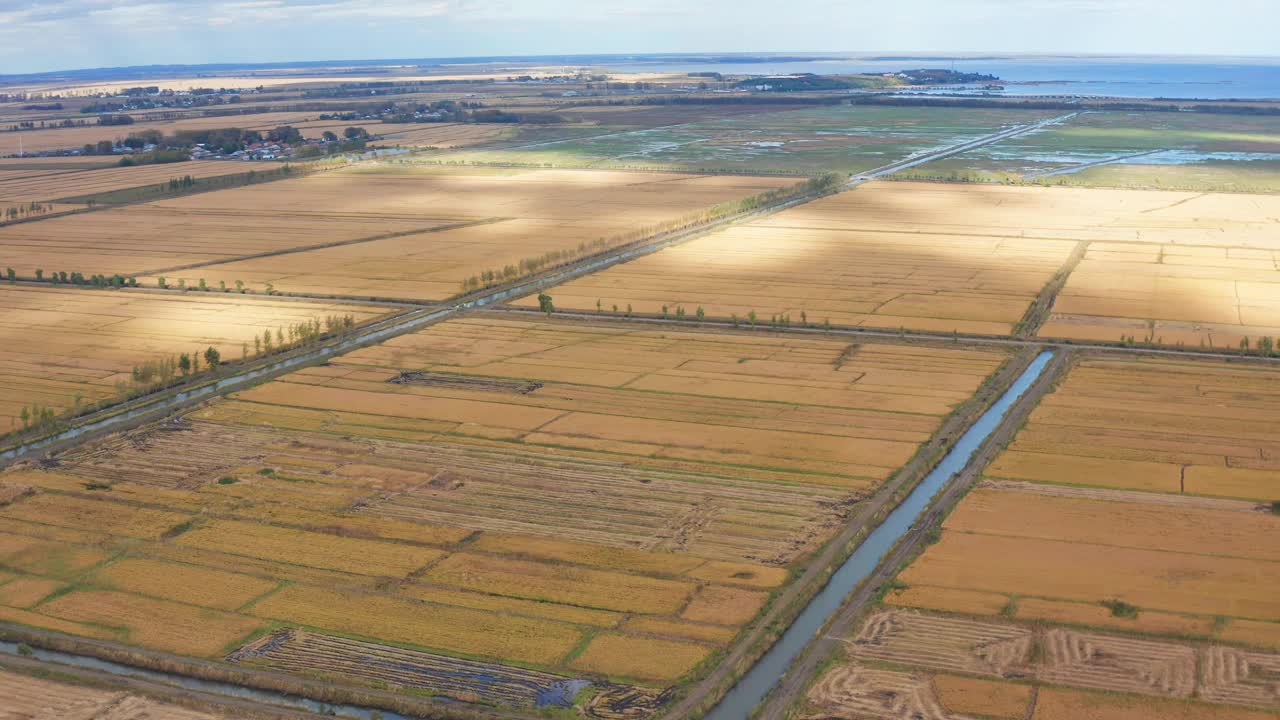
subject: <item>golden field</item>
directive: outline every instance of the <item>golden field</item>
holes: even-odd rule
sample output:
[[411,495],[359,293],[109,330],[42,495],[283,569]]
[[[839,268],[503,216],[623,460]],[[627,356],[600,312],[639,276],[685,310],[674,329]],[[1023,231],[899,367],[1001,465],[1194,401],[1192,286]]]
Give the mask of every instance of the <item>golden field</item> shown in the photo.
[[[543,672],[665,687],[678,682],[731,641],[791,578],[790,571],[841,527],[851,507],[910,458],[946,416],[1006,360],[999,352],[717,332],[636,330],[628,327],[479,317],[445,322],[219,400],[162,426],[149,426],[61,453],[55,468],[16,467],[0,476],[0,572],[0,619],[182,654],[291,670],[324,646],[324,661],[304,666],[366,677],[470,697],[441,678],[372,669],[359,658],[409,653],[422,668],[480,662],[496,673]],[[306,638],[266,642],[283,628],[306,629]]]
[[128,167],[87,167],[80,165],[86,159],[80,159],[78,164],[28,164],[11,158],[8,163],[0,162],[0,203],[28,202],[33,201],[46,202],[63,198],[77,197],[148,185],[165,184],[171,179],[189,176],[201,178],[244,173],[263,168],[250,163],[223,161],[195,161],[171,164],[143,165]]
[[[811,690],[807,702],[812,709],[871,707],[885,689],[907,694],[916,712],[933,708],[1015,718],[1263,718],[1280,711],[1280,696],[1269,679],[1280,667],[1280,519],[1254,499],[1270,499],[1277,475],[1274,459],[1276,370],[1265,366],[1237,366],[1220,362],[1085,358],[1045,397],[1007,449],[986,470],[986,479],[968,494],[943,522],[940,537],[898,575],[883,604],[845,644],[845,662],[829,670]],[[934,671],[1018,682],[999,688],[1025,690],[1027,681],[1042,686],[1029,702],[1013,703],[997,712],[948,705]],[[868,718],[905,718],[911,715],[869,711]],[[871,669],[862,663],[889,664],[904,670]]]
[[[1278,248],[1271,225],[1280,203],[1274,196],[1214,195],[1144,191],[895,183],[872,183],[676,246],[550,290],[559,308],[595,309],[597,300],[648,314],[702,307],[710,316],[746,318],[753,310],[762,322],[787,314],[795,324],[805,312],[810,323],[1004,335],[1012,332],[1036,296],[1081,241],[1090,242],[1090,254],[1071,279],[1043,335],[1119,339],[1121,332],[1104,320],[1084,318],[1078,322],[1104,325],[1090,336],[1062,329],[1067,315],[1094,312],[1106,302],[1120,316],[1267,325],[1264,317],[1274,316],[1275,265],[1268,258]],[[1114,256],[1116,246],[1153,257],[1165,247],[1169,263],[1134,275],[1136,255]],[[1239,282],[1242,300],[1234,304],[1223,298]],[[1187,282],[1166,282],[1162,277],[1181,271]],[[1243,319],[1224,319],[1224,314],[1239,306]],[[1173,268],[1176,257],[1196,267]],[[1146,336],[1127,325],[1125,335]],[[530,297],[518,304],[537,305]],[[1102,299],[1089,299],[1098,288]]]
[[1092,358],[1079,361],[1055,391],[1044,398],[1010,446],[987,470],[987,477],[1080,486],[1270,501],[1276,498],[1275,476],[1280,470],[1280,373],[1268,366],[1243,366],[1207,361]]
[[0,305],[6,309],[0,317],[0,433],[18,428],[21,409],[34,403],[60,411],[74,407],[77,395],[84,404],[116,396],[118,383],[130,381],[132,368],[152,360],[216,347],[226,361],[240,358],[245,343],[252,354],[254,338],[303,321],[335,315],[351,315],[361,322],[385,315],[386,308],[318,301],[298,301],[194,292],[175,297],[128,291],[98,291],[76,288],[33,287],[0,283]]
[[[461,293],[463,280],[486,270],[498,270],[553,251],[576,251],[580,246],[686,216],[720,203],[795,184],[795,179],[709,176],[597,171],[463,169],[376,165],[157,202],[147,206],[190,221],[207,216],[270,215],[275,223],[354,222],[419,222],[425,231],[439,222],[468,222],[472,226],[403,236],[297,254],[225,262],[175,273],[176,277],[231,281],[239,279],[258,289],[270,281],[278,291],[416,299],[442,299]],[[341,239],[321,232],[309,244]]]
[[[249,256],[341,242],[349,242],[396,233],[426,232],[451,222],[437,214],[386,216],[364,214],[321,213],[264,207],[229,208],[212,210],[168,207],[151,203],[101,210],[0,227],[0,263],[15,269],[21,278],[32,278],[36,269],[96,274],[136,276],[154,288],[158,279],[145,273],[166,276],[173,287],[183,278],[193,288],[202,277],[215,288],[221,279],[231,288],[240,279],[252,292],[264,292],[264,283],[252,274],[220,272],[212,268],[196,267],[169,275],[169,269],[233,260]],[[298,254],[264,259],[297,264]]]
[[1092,243],[1053,305],[1053,314],[1039,331],[1040,336],[1115,342],[1126,336],[1159,344],[1224,349],[1237,348],[1244,337],[1254,344],[1261,337],[1280,337],[1280,249],[1232,246],[1237,242],[1236,228],[1227,228],[1220,247],[1105,243]]

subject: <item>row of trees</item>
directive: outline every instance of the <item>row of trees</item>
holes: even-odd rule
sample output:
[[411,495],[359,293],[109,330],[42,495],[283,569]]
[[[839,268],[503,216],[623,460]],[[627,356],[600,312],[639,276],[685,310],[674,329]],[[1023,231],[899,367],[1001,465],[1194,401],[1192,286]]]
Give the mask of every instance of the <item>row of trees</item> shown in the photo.
[[825,173],[791,187],[772,190],[725,203],[666,222],[643,227],[608,238],[601,238],[588,242],[580,242],[577,247],[550,251],[537,256],[523,258],[515,265],[509,264],[500,269],[486,270],[462,280],[462,291],[466,293],[490,287],[538,272],[543,269],[566,263],[606,249],[655,237],[661,235],[690,229],[730,216],[788,201],[832,191],[842,183],[845,176],[837,173]]
[[5,220],[10,221],[28,217],[34,217],[44,215],[54,210],[53,206],[49,204],[44,204],[33,201],[29,203],[5,207],[4,216]]
[[[1242,336],[1235,347],[1241,354],[1265,357],[1280,357],[1280,342],[1270,336],[1260,336],[1255,340],[1248,336]],[[1133,335],[1126,335],[1122,334],[1119,341],[1122,346],[1129,347],[1149,346],[1154,347],[1165,345],[1163,337],[1149,334],[1140,339]],[[1233,350],[1231,346],[1216,347],[1211,336],[1200,338],[1200,349],[1223,351]],[[1183,343],[1179,341],[1175,346],[1184,347]]]
[[[101,274],[86,276],[81,273],[61,271],[51,272],[47,275],[43,269],[36,269],[32,279],[37,282],[47,282],[55,285],[66,284],[104,288],[139,287],[136,277],[128,277],[118,274],[109,276]],[[12,283],[20,279],[13,267],[7,267],[5,273],[7,280]]]

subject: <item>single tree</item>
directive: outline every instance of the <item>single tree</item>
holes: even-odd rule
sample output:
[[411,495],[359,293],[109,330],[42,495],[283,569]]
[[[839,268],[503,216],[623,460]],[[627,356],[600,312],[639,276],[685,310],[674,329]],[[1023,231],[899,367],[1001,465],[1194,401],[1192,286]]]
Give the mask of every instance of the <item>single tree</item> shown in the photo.
[[211,346],[206,349],[203,355],[207,367],[211,370],[215,370],[219,365],[221,360],[219,351]]
[[537,297],[539,304],[540,311],[544,312],[549,318],[554,311],[554,306],[552,298],[549,294],[542,292]]
[[185,353],[184,353],[179,356],[178,367],[182,375],[185,376],[189,375],[192,369],[191,360],[189,356]]

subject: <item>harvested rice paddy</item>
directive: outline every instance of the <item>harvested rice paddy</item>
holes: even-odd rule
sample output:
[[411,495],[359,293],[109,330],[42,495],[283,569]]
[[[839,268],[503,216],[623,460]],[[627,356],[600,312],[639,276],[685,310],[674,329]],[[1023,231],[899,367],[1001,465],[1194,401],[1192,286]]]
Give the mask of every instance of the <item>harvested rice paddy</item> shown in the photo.
[[[986,478],[944,521],[940,537],[902,572],[884,602],[846,642],[843,662],[825,674],[808,694],[809,708],[877,718],[959,718],[964,711],[1002,718],[1264,718],[1280,710],[1280,697],[1272,678],[1280,664],[1280,584],[1280,518],[1252,498],[1271,497],[1276,476],[1268,394],[1280,387],[1274,369],[1208,362],[1085,359],[1045,398],[1007,450],[986,471]],[[1002,682],[984,695],[993,702],[1003,694],[1021,693],[987,712],[953,706],[939,672]],[[883,702],[889,690],[902,702]]]
[[28,718],[60,718],[69,719],[108,718],[112,720],[151,720],[157,718],[168,720],[222,720],[225,716],[202,712],[124,692],[68,684],[63,682],[0,670],[0,696],[3,700],[0,715],[4,720],[24,720]]
[[[1016,328],[1045,284],[1061,269],[1079,242],[1089,242],[1088,252],[1060,296],[1042,335],[1119,341],[1121,334],[1147,337],[1151,318],[1180,320],[1154,332],[1167,343],[1196,337],[1195,321],[1220,323],[1199,328],[1201,335],[1221,331],[1223,343],[1244,332],[1257,337],[1271,332],[1276,283],[1274,230],[1277,201],[1271,197],[1156,192],[902,183],[873,183],[672,247],[549,290],[557,307],[587,310],[631,307],[637,313],[674,315],[678,310],[746,322],[753,311],[760,325],[785,316],[794,324],[858,326],[1005,335]],[[536,300],[527,297],[517,304],[536,307]]]
[[11,159],[0,163],[0,204],[7,202],[47,202],[65,198],[74,198],[147,185],[164,184],[170,180],[187,176],[202,178],[247,173],[257,168],[246,163],[210,161],[196,161],[173,164],[145,165],[126,167],[90,167],[83,158],[79,163],[56,164],[32,162],[21,159]]
[[1133,360],[1090,358],[1079,361],[1053,393],[1046,396],[1008,448],[986,471],[989,478],[1091,488],[1150,491],[1184,497],[1201,496],[1268,502],[1276,498],[1276,473],[1280,471],[1280,408],[1275,401],[1280,389],[1280,375],[1273,368],[1206,362],[1143,359]]
[[177,297],[127,291],[101,291],[0,284],[0,303],[5,309],[0,321],[0,433],[19,428],[22,409],[35,403],[59,411],[117,397],[119,383],[130,383],[133,368],[151,361],[215,347],[227,361],[240,358],[246,344],[252,354],[256,337],[300,323],[335,315],[352,315],[359,323],[386,314],[387,308],[320,301],[293,301],[217,293],[189,293]]
[[[461,292],[463,280],[489,270],[499,272],[550,252],[568,252],[687,216],[725,202],[792,185],[795,179],[697,176],[652,173],[414,168],[380,165],[162,201],[120,212],[147,212],[182,223],[204,222],[212,233],[218,224],[256,216],[280,228],[280,233],[251,232],[250,239],[264,251],[288,245],[296,248],[363,237],[365,242],[280,255],[237,260],[232,256],[252,253],[230,250],[232,257],[214,258],[192,246],[173,245],[174,258],[162,260],[153,249],[130,258],[132,272],[158,274],[161,268],[195,262],[201,266],[168,273],[168,280],[242,281],[257,289],[271,282],[276,291],[423,300],[448,298]],[[377,239],[382,232],[396,236]]]
[[907,460],[1006,357],[1001,353],[899,344],[854,344],[831,340],[480,317],[445,322],[216,401],[179,418],[60,453],[54,467],[16,467],[0,476],[7,504],[0,511],[0,619],[174,653],[290,672],[342,676],[343,681],[439,693],[471,702],[527,707],[582,705],[591,718],[645,715],[756,618],[800,564],[841,526],[852,508]]
[[[1233,349],[1246,339],[1251,345],[1263,337],[1280,338],[1280,250],[1274,247],[1202,246],[1092,243],[1056,300],[1050,317],[1040,330],[1040,336],[1115,342],[1128,335],[1138,342],[1215,349]],[[1280,201],[1268,203],[1255,196],[1244,201],[1257,207],[1280,208]],[[1226,230],[1223,245],[1231,245],[1234,232]]]

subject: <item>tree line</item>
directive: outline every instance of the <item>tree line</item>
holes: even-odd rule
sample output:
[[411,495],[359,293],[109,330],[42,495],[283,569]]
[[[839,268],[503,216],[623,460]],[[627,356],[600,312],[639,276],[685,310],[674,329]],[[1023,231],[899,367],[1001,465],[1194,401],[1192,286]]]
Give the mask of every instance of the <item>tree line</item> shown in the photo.
[[[60,413],[49,406],[36,402],[21,408],[18,418],[22,428],[13,428],[10,432],[50,432],[60,430],[68,419],[121,402],[151,394],[189,380],[216,375],[228,362],[217,347],[209,346],[204,349],[150,359],[131,368],[128,378],[115,382],[115,395],[89,404],[84,403],[82,395],[76,394],[71,408]],[[255,335],[252,342],[242,342],[240,363],[316,344],[322,341],[346,334],[356,327],[354,315],[328,315],[272,329],[264,329],[261,335]]]

